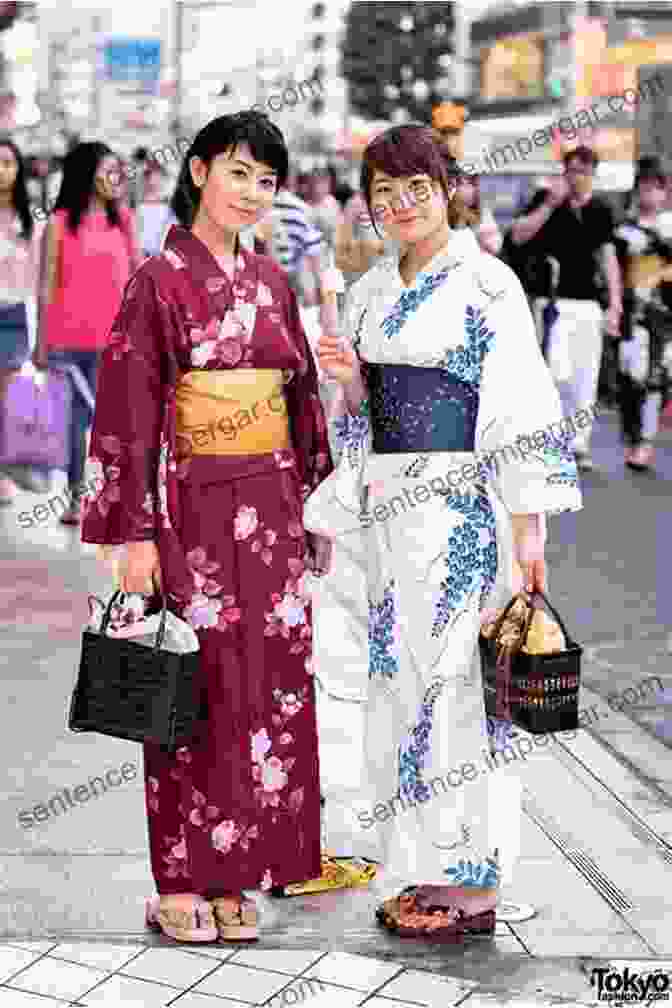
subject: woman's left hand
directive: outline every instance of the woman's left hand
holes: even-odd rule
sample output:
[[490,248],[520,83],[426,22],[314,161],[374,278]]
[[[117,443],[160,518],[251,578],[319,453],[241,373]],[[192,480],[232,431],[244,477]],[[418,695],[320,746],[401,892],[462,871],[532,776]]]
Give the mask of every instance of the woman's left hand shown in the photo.
[[316,576],[327,575],[331,570],[332,542],[329,538],[313,533],[308,533],[309,567]]
[[540,591],[544,592],[546,588],[546,573],[544,551],[544,540],[538,515],[512,515],[512,521],[514,548],[514,558],[519,566],[522,573],[522,587],[526,592]]

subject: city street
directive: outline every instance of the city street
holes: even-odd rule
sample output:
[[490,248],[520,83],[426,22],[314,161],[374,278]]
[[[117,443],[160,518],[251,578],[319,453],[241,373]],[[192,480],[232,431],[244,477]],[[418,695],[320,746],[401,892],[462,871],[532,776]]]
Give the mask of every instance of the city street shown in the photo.
[[[585,511],[553,519],[549,526],[550,597],[576,638],[586,646],[581,708],[592,711],[576,740],[540,748],[501,771],[502,828],[506,835],[506,802],[521,781],[523,808],[519,858],[504,887],[504,904],[532,904],[536,916],[521,923],[498,922],[495,940],[472,940],[463,948],[392,939],[374,924],[374,888],[283,900],[262,898],[263,929],[257,952],[236,952],[215,946],[155,950],[172,943],[143,930],[143,902],[153,889],[147,853],[140,749],[136,745],[94,735],[73,736],[66,728],[68,703],[75,678],[88,591],[104,596],[108,589],[91,548],[52,518],[28,529],[18,516],[42,502],[28,494],[0,513],[0,612],[6,716],[2,735],[0,839],[1,895],[0,1004],[53,1003],[18,991],[49,995],[55,1004],[127,1003],[115,990],[153,990],[128,1003],[195,1005],[263,1003],[298,974],[321,977],[329,989],[315,996],[315,1004],[388,1006],[499,1003],[512,1000],[592,1003],[597,995],[588,980],[594,965],[672,955],[672,676],[670,672],[670,492],[672,485],[672,437],[662,435],[656,475],[636,475],[623,470],[613,413],[600,419],[593,446],[598,469],[583,478]],[[366,680],[366,669],[347,664],[347,628],[336,626],[322,610],[319,664],[325,688],[320,691],[321,763],[329,848],[339,854],[377,855],[356,815],[368,806],[360,781],[361,707],[356,698]],[[58,793],[128,764],[134,768],[116,788],[43,821],[22,825],[17,816]],[[243,994],[243,966],[258,986]],[[338,679],[340,700],[327,692]]]

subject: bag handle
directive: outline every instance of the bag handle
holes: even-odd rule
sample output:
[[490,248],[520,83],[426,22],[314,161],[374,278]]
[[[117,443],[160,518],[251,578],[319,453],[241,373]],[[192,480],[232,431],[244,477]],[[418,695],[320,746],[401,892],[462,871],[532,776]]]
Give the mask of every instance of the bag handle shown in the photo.
[[529,596],[524,592],[520,592],[512,597],[510,601],[495,622],[492,635],[492,639],[496,642],[504,622],[509,612],[517,601],[521,600],[527,605],[529,602]]
[[[157,652],[161,649],[165,636],[167,612],[167,602],[165,594],[162,593],[162,609],[161,618],[153,650]],[[116,600],[121,596],[127,594],[118,588],[113,594],[106,609],[101,625],[100,634],[105,635],[111,619],[111,609]]]
[[[555,618],[564,636],[567,646],[575,645],[575,642],[568,632],[562,619],[545,594],[541,590],[536,590],[529,594],[529,599],[531,607],[530,612],[532,615],[533,610],[542,608],[538,605],[535,605],[535,600],[540,599],[544,602]],[[530,619],[525,631],[525,642],[527,639],[527,634],[532,617],[530,614]]]

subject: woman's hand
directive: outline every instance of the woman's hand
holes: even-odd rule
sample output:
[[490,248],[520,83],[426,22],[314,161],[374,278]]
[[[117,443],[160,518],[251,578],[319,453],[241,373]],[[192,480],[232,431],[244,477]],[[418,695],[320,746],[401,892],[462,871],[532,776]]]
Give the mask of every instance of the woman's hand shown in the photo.
[[127,543],[124,556],[119,565],[118,574],[119,588],[129,594],[142,594],[151,596],[162,587],[161,571],[158,550],[153,541]]
[[[514,547],[514,578],[519,571],[522,576],[522,589],[528,592],[538,591],[545,592],[546,588],[546,573],[544,551],[544,538],[542,533],[538,514],[512,515],[512,523]],[[515,570],[515,564],[520,565]]]
[[327,377],[334,379],[344,385],[350,385],[354,380],[358,371],[355,353],[340,336],[323,332],[317,344],[317,355],[320,368]]

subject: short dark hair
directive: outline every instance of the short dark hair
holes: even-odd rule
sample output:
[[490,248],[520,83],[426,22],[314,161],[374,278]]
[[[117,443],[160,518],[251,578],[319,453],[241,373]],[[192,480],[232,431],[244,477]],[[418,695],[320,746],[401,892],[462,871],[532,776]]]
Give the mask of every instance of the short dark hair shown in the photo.
[[383,171],[394,177],[399,177],[423,174],[440,184],[448,203],[448,222],[451,227],[463,227],[468,222],[462,202],[456,194],[449,199],[449,175],[445,154],[435,140],[432,129],[422,124],[409,123],[390,128],[371,140],[364,151],[360,176],[360,186],[375,226],[376,222],[371,210],[371,187],[376,170]]
[[637,165],[634,186],[635,190],[642,181],[651,180],[657,180],[662,187],[667,185],[669,173],[666,169],[663,162],[659,157],[653,156],[647,156],[640,159]]
[[599,157],[595,151],[586,145],[580,145],[575,148],[566,152],[563,156],[563,162],[565,170],[573,160],[578,160],[585,164],[590,164],[593,170],[597,169],[599,162]]
[[217,117],[205,125],[192,141],[184,156],[175,192],[171,202],[171,207],[181,225],[188,228],[192,227],[202,195],[191,177],[190,160],[198,156],[208,167],[216,156],[244,144],[248,145],[255,160],[270,165],[277,175],[277,189],[283,188],[287,180],[289,168],[289,157],[283,134],[264,113],[252,109],[234,114]]

